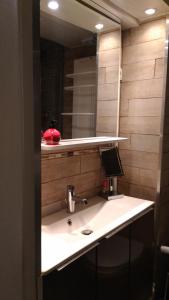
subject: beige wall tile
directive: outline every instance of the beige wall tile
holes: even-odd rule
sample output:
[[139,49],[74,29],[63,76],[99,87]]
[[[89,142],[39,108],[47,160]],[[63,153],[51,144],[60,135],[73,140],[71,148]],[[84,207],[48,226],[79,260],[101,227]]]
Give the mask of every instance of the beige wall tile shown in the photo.
[[155,201],[156,199],[156,189],[147,187],[142,187],[144,186],[138,185],[130,184],[129,188],[129,192],[130,196],[139,198],[148,200]]
[[128,81],[134,81],[138,80],[151,79],[154,77],[155,61],[156,60],[147,60],[149,61],[145,61],[137,63],[123,65],[122,72],[122,78],[123,82]]
[[114,67],[110,67],[98,68],[98,83],[101,84],[110,83],[114,83],[118,81],[119,79],[119,66],[112,66]]
[[[157,171],[158,170],[160,146],[160,130],[163,98],[164,74],[164,69],[165,37],[166,31],[165,18],[143,24],[138,27],[127,30],[122,34],[123,42],[123,75],[121,89],[120,118],[120,135],[128,134],[129,140],[124,143],[120,143],[120,155],[122,160],[123,166],[128,168],[126,176],[122,178],[120,184],[125,191],[131,196],[139,197],[152,200],[156,198],[156,186],[158,178]],[[169,133],[169,118],[165,119],[165,133]],[[163,149],[168,151],[169,147],[165,138],[165,146]],[[167,165],[166,161],[169,157],[165,157],[164,164]]]
[[101,162],[99,153],[93,153],[95,154],[82,155],[81,158],[81,173],[92,172],[90,171],[100,170],[101,168]]
[[[121,33],[118,29],[118,31],[109,32],[104,34],[99,34],[98,45],[98,64],[99,76],[97,94],[97,117],[96,132],[97,136],[103,135],[109,135],[116,134],[117,121],[116,119],[118,106],[117,108],[117,101],[119,94],[119,68],[121,57]],[[102,102],[105,101],[105,103]]]
[[124,165],[123,167],[124,173],[125,175],[121,177],[122,182],[123,181],[126,181],[130,183],[130,182],[134,183],[139,184],[140,177],[140,173],[139,168],[131,167]]
[[98,172],[92,172],[83,174],[76,176],[65,178],[42,184],[42,205],[47,205],[54,202],[60,201],[64,201],[66,194],[67,185],[72,183],[75,187],[76,191],[77,194],[82,193],[89,190],[95,189],[95,188],[100,186],[101,184],[101,173],[97,171]]
[[120,131],[126,133],[130,133],[145,134],[149,134],[153,135],[161,133],[160,132],[160,118],[158,117],[121,117],[120,120]]
[[121,98],[124,99],[134,99],[153,98],[162,98],[163,94],[163,79],[152,79],[150,80],[143,80],[132,82],[128,82],[122,83],[121,90]]
[[131,184],[123,181],[119,181],[118,184],[118,191],[123,194],[130,196],[139,198],[148,200],[155,201],[156,197],[156,190],[153,188],[146,187],[135,184]]
[[117,101],[113,100],[115,101],[109,101],[103,100],[105,101],[98,101],[97,104],[97,115],[100,116],[113,116],[117,117],[117,113],[118,105]]
[[121,177],[121,180],[124,181],[129,182],[127,183],[137,184],[141,186],[147,187],[156,188],[157,183],[156,182],[156,178],[157,174],[156,174],[157,172],[153,170],[142,169],[133,167],[126,166],[124,165],[123,167],[125,175],[126,176]]
[[67,177],[65,180],[65,178],[61,180],[51,181],[47,183],[44,183],[41,185],[42,189],[41,194],[42,192],[42,206],[51,204],[52,203],[59,201],[64,201],[64,200],[66,196],[66,190],[67,186],[69,183]]
[[46,182],[58,179],[75,175],[80,174],[80,157],[70,157],[66,158],[59,158],[42,160],[42,170],[41,168],[42,176],[42,182]]
[[131,134],[131,138],[130,147],[131,150],[142,151],[155,153],[159,153],[160,145],[160,136],[154,135],[135,134],[134,134]]
[[156,180],[157,176],[157,171],[153,170],[149,170],[132,167],[126,166],[124,164],[123,168],[124,172],[125,175],[121,177],[121,179],[119,180],[125,181],[129,183],[138,184],[142,186],[154,188],[156,188],[157,184]]
[[118,192],[124,194],[125,195],[129,195],[129,183],[128,183],[124,181],[118,180]]
[[120,181],[122,182],[118,182],[118,191],[123,194],[130,196],[139,198],[148,200],[155,201],[156,197],[156,190],[152,188],[140,186],[141,185],[131,184],[130,184],[126,182]]
[[[82,198],[87,198],[89,204],[92,200],[91,198],[90,200],[90,198],[95,196],[99,194],[101,189],[100,187],[95,187],[97,188],[94,188],[87,190],[84,192],[79,193],[79,196]],[[78,203],[76,204],[82,207],[82,205],[83,205],[85,204]]]
[[120,30],[118,30],[116,31],[110,32],[102,34],[99,35],[99,51],[103,51],[121,47],[121,35]]
[[162,103],[163,98],[151,98],[147,99],[135,99],[129,100],[129,106],[128,115],[131,116],[141,116],[148,117],[152,116],[157,117],[155,116],[161,117]]
[[129,100],[127,99],[128,100],[124,99],[121,99],[120,102],[120,114],[121,118],[123,116],[128,116],[129,108]]
[[112,99],[117,100],[118,98],[118,83],[113,83],[115,84],[107,84],[99,85],[98,88],[98,100],[114,100]]
[[102,117],[98,116],[97,119],[97,132],[109,132],[111,133],[116,131],[117,122],[117,118],[113,117]]
[[87,190],[92,190],[92,189],[100,186],[101,184],[102,177],[101,174],[101,170],[96,170],[98,171],[86,173],[84,174],[79,175],[81,176],[76,176],[76,182],[75,186],[77,194],[84,192]]
[[120,55],[120,49],[116,48],[118,49],[114,49],[100,52],[98,55],[98,64],[99,68],[102,67],[109,67],[119,65]]
[[137,134],[129,134],[121,133],[120,131],[120,136],[123,136],[128,138],[128,140],[124,142],[119,143],[119,148],[122,149],[148,152],[155,153],[159,153],[160,141],[160,136],[155,135]]
[[129,150],[131,146],[130,144],[131,142],[131,135],[129,134],[125,134],[127,133],[120,132],[120,137],[126,137],[127,139],[128,140],[119,143],[119,149],[124,149]]
[[123,64],[128,64],[145,61],[146,60],[150,60],[164,57],[164,48],[165,44],[164,43],[164,39],[159,39],[161,40],[156,40],[140,44],[129,46],[123,48]]
[[148,187],[157,188],[157,171],[153,170],[152,172],[152,170],[140,169],[140,180],[139,184],[142,186]]
[[102,84],[106,83],[106,68],[105,67],[101,67],[99,68],[98,69],[98,84]]
[[156,59],[155,70],[155,78],[159,78],[164,77],[165,73],[163,72],[165,72],[165,68],[164,63],[165,63],[164,58],[159,58],[161,59]]
[[133,28],[130,31],[130,40],[131,44],[138,44],[143,43],[149,41],[160,39],[165,39],[166,33],[166,22],[164,17],[163,19],[157,20],[143,24],[141,26]]
[[68,210],[66,208],[66,203],[65,203],[62,201],[59,201],[45,205],[42,205],[41,208],[41,217],[44,217],[56,212],[61,210],[62,209]]
[[113,83],[118,82],[119,78],[119,66],[115,66],[111,67],[107,67],[106,70],[106,83]]
[[125,150],[120,149],[120,155],[122,162],[122,164],[127,166],[140,168],[143,169],[153,170],[157,170],[158,166],[158,154],[145,152],[141,151],[135,151]]
[[100,131],[96,131],[96,135],[97,137],[100,136],[116,136],[116,132],[115,131],[109,132]]

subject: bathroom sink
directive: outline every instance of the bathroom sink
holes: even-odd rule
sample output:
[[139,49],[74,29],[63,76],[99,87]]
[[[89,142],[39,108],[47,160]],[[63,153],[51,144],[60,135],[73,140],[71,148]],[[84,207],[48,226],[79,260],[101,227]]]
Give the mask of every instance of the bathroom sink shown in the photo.
[[95,234],[99,230],[101,230],[105,226],[112,222],[115,218],[119,217],[126,211],[126,207],[127,203],[120,204],[120,202],[116,202],[117,210],[113,210],[111,206],[115,204],[111,201],[106,201],[98,197],[95,201],[100,200],[99,202],[73,214],[68,214],[64,212],[57,213],[49,217],[43,218],[43,231],[50,236],[61,237],[62,240],[73,241],[80,238],[86,238],[81,236],[83,230],[88,229],[92,230]]
[[[130,212],[134,208],[135,210],[135,202],[133,197],[129,204],[126,200],[128,197],[123,196],[121,199],[106,201],[100,197],[96,197],[93,202],[98,202],[73,214],[68,214],[65,212],[57,213],[43,219],[43,227],[44,231],[50,235],[64,235],[64,237],[68,236],[68,239],[74,239],[75,236],[80,234],[84,229],[90,229],[94,232],[103,229],[103,227],[107,226],[114,221],[115,223],[120,217],[124,219],[124,214]],[[69,220],[71,224],[69,226]],[[141,204],[143,204],[142,201],[141,199]]]
[[[107,201],[100,197],[96,197],[90,200],[87,208],[84,208],[72,214],[68,214],[66,210],[47,216],[42,219],[42,272],[46,272],[51,269],[60,265],[60,264],[80,251],[91,245],[100,239],[118,231],[123,226],[127,225],[134,218],[153,205],[153,202],[132,197],[122,196],[122,198]],[[90,234],[84,234],[85,230],[90,231]]]

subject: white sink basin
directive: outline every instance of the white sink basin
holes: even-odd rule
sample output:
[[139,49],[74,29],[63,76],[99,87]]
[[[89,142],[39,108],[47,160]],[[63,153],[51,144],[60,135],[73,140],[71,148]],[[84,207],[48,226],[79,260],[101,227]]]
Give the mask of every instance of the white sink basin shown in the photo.
[[[117,232],[117,228],[125,224],[145,210],[154,204],[153,202],[131,197],[124,196],[118,199],[107,201],[99,197],[95,197],[92,201],[93,204],[82,210],[73,214],[67,214],[65,210],[62,211],[49,216],[42,219],[42,273],[46,272],[51,269],[59,265],[66,260],[88,246],[97,241],[109,233],[113,231]],[[81,234],[84,229],[89,229],[93,232],[89,235]],[[72,225],[68,224],[68,219],[71,219]]]
[[[108,208],[105,202],[101,202],[91,206],[87,207],[80,211],[73,214],[66,214],[62,212],[49,217],[50,218],[44,218],[43,223],[43,228],[45,228],[51,234],[67,234],[71,235],[71,234],[80,232],[85,228],[93,228],[91,229],[96,230],[103,225],[97,221],[99,220],[100,222],[100,214],[105,212],[104,211]],[[68,220],[72,220],[72,225],[68,225]]]

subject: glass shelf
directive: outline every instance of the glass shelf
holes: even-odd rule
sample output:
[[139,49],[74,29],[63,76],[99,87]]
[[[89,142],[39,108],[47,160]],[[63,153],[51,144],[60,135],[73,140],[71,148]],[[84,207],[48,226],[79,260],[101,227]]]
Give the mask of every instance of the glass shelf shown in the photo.
[[69,91],[70,89],[70,91],[75,89],[88,88],[92,88],[97,86],[94,84],[88,84],[84,85],[70,86],[64,87],[64,90]]
[[61,115],[66,116],[93,116],[96,114],[94,113],[80,113],[76,112],[78,113],[61,113]]
[[80,76],[93,75],[97,74],[96,73],[95,71],[89,71],[87,72],[83,72],[79,73],[81,72],[78,73],[66,74],[67,79],[68,78],[72,78]]
[[43,143],[41,145],[42,154],[46,154],[47,153],[46,151],[52,151],[56,152],[62,150],[68,150],[82,147],[82,148],[95,145],[102,146],[106,144],[113,144],[118,142],[127,140],[129,138],[117,137],[111,137],[102,136],[98,137],[81,138],[71,139],[64,139],[59,142],[59,145],[47,145]]

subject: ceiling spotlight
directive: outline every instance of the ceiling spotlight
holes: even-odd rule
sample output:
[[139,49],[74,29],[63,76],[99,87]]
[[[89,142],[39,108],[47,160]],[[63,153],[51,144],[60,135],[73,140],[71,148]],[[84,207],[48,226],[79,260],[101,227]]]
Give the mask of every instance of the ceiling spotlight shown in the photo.
[[103,29],[104,25],[102,24],[97,24],[96,23],[95,28],[99,30]]
[[156,13],[156,9],[154,8],[150,8],[145,10],[145,14],[150,15],[154,15]]
[[48,3],[48,7],[52,10],[57,10],[59,7],[59,5],[57,1],[51,0],[53,1],[49,1]]

